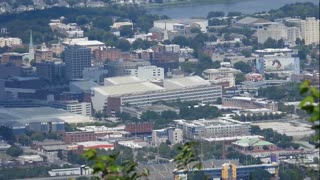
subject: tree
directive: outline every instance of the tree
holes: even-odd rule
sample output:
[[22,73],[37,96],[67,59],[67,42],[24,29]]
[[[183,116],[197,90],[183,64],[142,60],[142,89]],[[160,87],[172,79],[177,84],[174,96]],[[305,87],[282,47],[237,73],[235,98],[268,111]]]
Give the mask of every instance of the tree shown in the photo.
[[7,143],[11,143],[10,144],[15,142],[15,139],[12,129],[5,126],[1,126],[0,124],[0,136],[5,140],[9,142]]
[[251,57],[251,52],[252,54],[251,50],[245,49],[246,50],[242,50],[241,53],[243,56],[247,57]]
[[142,113],[141,116],[141,120],[144,121],[155,121],[161,118],[159,114],[153,111],[149,111],[149,110],[147,111]]
[[314,138],[314,142],[316,143],[316,147],[319,148],[320,146],[319,142],[320,140],[320,123],[319,125],[320,117],[320,102],[319,104],[320,98],[320,93],[316,87],[311,87],[311,84],[308,80],[301,84],[300,89],[300,93],[303,94],[307,94],[308,96],[301,101],[299,105],[300,108],[304,110],[309,114],[311,115],[310,119],[309,120],[312,124],[313,122],[312,130],[313,128],[316,132],[316,134]]
[[57,156],[61,161],[63,159],[63,155],[62,150],[58,150]]
[[13,157],[17,157],[23,154],[23,150],[19,147],[15,145],[12,145],[11,147],[7,149],[6,154],[7,154]]
[[173,38],[172,43],[175,44],[180,45],[182,47],[188,46],[189,44],[187,38],[186,38],[183,36],[177,36]]
[[272,175],[267,171],[263,169],[256,169],[256,170],[250,173],[250,180],[255,180],[272,179]]
[[169,110],[165,111],[164,110],[161,114],[161,117],[164,119],[169,119],[173,120],[178,118],[178,114],[176,112]]
[[219,96],[216,100],[215,104],[222,104],[222,98],[220,97]]
[[30,139],[27,135],[23,134],[18,136],[17,137],[18,142],[24,146],[28,146],[32,144],[30,143],[32,143]]
[[248,146],[247,150],[248,149],[250,151],[252,151],[254,148],[252,146]]
[[241,12],[235,11],[231,11],[227,13],[229,14],[226,16],[231,17],[236,16],[240,16],[243,14]]
[[277,48],[277,41],[271,38],[268,38],[264,43],[264,45],[263,43],[264,48]]
[[169,146],[167,146],[169,145],[165,143],[161,143],[159,147],[159,152],[160,156],[164,157],[165,158],[170,158],[170,150],[171,150]]
[[209,19],[213,17],[224,17],[225,15],[226,14],[222,11],[210,11],[207,16],[208,20]]
[[193,28],[189,31],[192,33],[201,33],[201,30],[198,28]]
[[134,33],[131,26],[122,26],[120,29],[120,35],[121,37],[132,38],[134,34]]
[[236,62],[234,65],[234,68],[237,69],[246,74],[252,72],[252,69],[250,65],[242,61],[238,61],[240,62]]
[[196,142],[186,142],[183,146],[178,148],[180,151],[180,152],[174,159],[175,164],[176,162],[176,169],[173,171],[181,170],[186,174],[187,174],[191,164],[192,164],[191,170],[192,169],[198,169],[198,170],[202,169],[202,164],[198,159],[196,156],[195,146],[196,148]]
[[235,80],[235,84],[237,85],[242,84],[240,83],[246,80],[246,79],[244,74],[242,73],[238,73],[237,75],[236,73]]
[[94,174],[101,173],[101,177],[102,179],[127,180],[136,180],[145,177],[149,176],[149,170],[145,169],[141,170],[142,171],[138,170],[138,164],[132,160],[126,160],[120,164],[120,165],[116,163],[117,159],[118,158],[120,153],[117,153],[109,155],[98,155],[98,154],[95,149],[91,149],[86,151],[83,155],[83,157],[92,162],[93,162],[92,168]]
[[130,42],[125,39],[120,39],[117,44],[117,48],[118,48],[123,51],[129,51],[131,47]]
[[77,16],[76,21],[77,24],[80,25],[84,25],[89,23],[89,19],[88,16],[84,15],[79,15],[81,16]]

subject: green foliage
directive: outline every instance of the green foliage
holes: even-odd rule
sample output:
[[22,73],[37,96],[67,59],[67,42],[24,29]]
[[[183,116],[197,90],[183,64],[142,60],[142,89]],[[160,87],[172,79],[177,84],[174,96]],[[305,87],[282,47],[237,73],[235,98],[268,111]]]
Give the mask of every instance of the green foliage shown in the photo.
[[159,152],[160,156],[166,158],[170,158],[170,150],[171,150],[169,146],[167,146],[169,145],[165,143],[161,143],[159,147]]
[[230,151],[232,152],[228,152],[227,157],[227,158],[234,159],[239,159],[239,162],[244,165],[251,165],[258,164],[262,164],[261,160],[258,158],[254,158],[253,156],[249,155],[245,155],[239,152],[235,151]]
[[299,169],[296,167],[292,167],[288,168],[286,167],[285,169],[281,168],[278,169],[280,169],[279,174],[280,179],[289,180],[298,180],[303,179],[303,174],[300,169]]
[[147,177],[149,175],[149,171],[147,169],[143,169],[140,173],[137,168],[137,163],[131,160],[126,160],[119,165],[116,162],[117,157],[118,159],[119,153],[108,155],[98,155],[96,151],[96,150],[91,149],[86,151],[83,155],[83,157],[87,159],[88,161],[92,161],[95,163],[91,166],[93,169],[95,174],[96,173],[101,173],[102,175],[101,174],[102,179],[119,180],[135,180],[143,177]]
[[13,145],[11,147],[6,150],[6,154],[7,154],[13,157],[17,157],[23,154],[23,151],[19,146]]
[[227,13],[229,14],[227,16],[229,17],[236,16],[240,16],[243,14],[241,12],[235,11],[231,11]]
[[54,167],[38,166],[26,168],[16,168],[18,167],[11,168],[9,167],[0,169],[0,180],[17,179],[22,179],[35,177],[39,178],[40,177],[47,177],[49,176],[48,171],[52,169]]
[[307,94],[308,96],[306,97],[300,102],[299,107],[307,112],[307,113],[311,115],[311,118],[308,120],[314,124],[312,127],[316,132],[316,134],[314,138],[314,141],[317,142],[317,147],[319,147],[320,145],[319,143],[320,139],[319,130],[320,132],[320,123],[319,125],[320,117],[320,106],[319,102],[320,98],[320,94],[319,90],[315,87],[311,87],[310,84],[311,84],[310,81],[306,81],[300,85],[300,93],[303,94]]
[[67,161],[73,164],[77,164],[81,165],[86,163],[85,158],[82,157],[82,156],[71,151],[68,151],[67,157]]
[[202,74],[202,73],[205,69],[216,68],[214,69],[220,68],[220,62],[218,61],[212,61],[211,57],[208,56],[202,53],[200,53],[198,59],[199,59],[198,64],[196,69],[196,73],[198,74]]
[[268,179],[272,179],[272,175],[267,171],[263,169],[256,169],[256,170],[250,173],[250,180],[257,180]]
[[120,36],[128,38],[132,38],[134,34],[134,33],[131,26],[122,26],[120,29]]
[[5,126],[0,126],[0,136],[6,141],[8,141],[8,143],[12,143],[15,142],[15,139],[12,129]]
[[258,91],[258,96],[260,97],[264,97],[272,100],[285,101],[298,101],[303,99],[305,97],[299,93],[299,83],[289,83],[289,84],[282,86],[272,86],[264,88],[259,88]]
[[226,14],[222,11],[210,11],[207,16],[208,20],[209,19],[213,17],[224,17],[225,15]]
[[[180,152],[174,159],[175,164],[176,162],[176,167],[175,171],[182,171],[185,173],[187,173],[189,169],[202,169],[202,164],[196,156],[195,149],[195,148],[197,144],[194,142],[186,142],[183,146],[178,148],[180,151]],[[191,163],[193,164],[191,167]]]
[[243,73],[239,73],[235,75],[235,84],[237,85],[242,84],[240,83],[246,80],[244,73],[243,75]]
[[222,115],[218,108],[214,106],[210,106],[206,105],[207,106],[192,107],[194,106],[188,107],[184,107],[180,109],[180,118],[186,119],[188,120],[192,120],[204,118],[209,119],[216,118]]
[[[90,30],[85,29],[85,35],[92,39],[99,40],[104,42],[108,41],[108,45],[115,45],[116,42],[111,43],[111,38],[105,36],[109,36],[110,32],[106,32],[104,31],[109,30],[112,23],[112,16],[116,16],[124,19],[128,19],[135,23],[135,27],[144,31],[147,32],[147,30],[153,26],[153,21],[156,19],[160,19],[160,17],[153,15],[148,15],[143,7],[133,6],[121,6],[111,5],[111,6],[100,8],[73,8],[55,7],[42,10],[29,11],[17,14],[6,14],[0,15],[0,21],[2,26],[10,29],[8,36],[17,37],[21,38],[24,43],[29,43],[29,31],[33,29],[33,37],[35,45],[44,42],[49,42],[57,39],[55,37],[48,24],[51,19],[59,18],[65,16],[64,23],[78,22],[81,26],[82,25],[92,22],[93,26]],[[72,5],[79,1],[69,0]]]
[[125,39],[120,39],[117,44],[116,47],[123,51],[129,51],[131,47],[130,42]]
[[219,96],[216,100],[215,104],[221,105],[222,103],[222,98],[220,97]]
[[239,70],[244,73],[246,74],[252,72],[252,67],[248,64],[242,61],[238,61],[240,62],[237,62],[233,65],[235,69]]
[[282,39],[278,40],[278,41],[271,38],[269,38],[263,43],[263,47],[266,48],[283,48],[284,46],[284,41]]
[[307,3],[297,3],[284,5],[284,6],[278,9],[274,10],[270,10],[269,13],[272,19],[288,17],[296,17],[298,16],[302,18],[311,17],[317,17],[315,18],[319,19],[319,4],[316,5],[310,2],[305,2]]

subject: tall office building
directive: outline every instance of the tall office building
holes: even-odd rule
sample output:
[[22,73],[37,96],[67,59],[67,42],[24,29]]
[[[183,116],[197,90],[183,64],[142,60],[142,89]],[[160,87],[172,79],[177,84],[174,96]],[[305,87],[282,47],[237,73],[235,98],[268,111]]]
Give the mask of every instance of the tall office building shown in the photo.
[[91,52],[90,48],[88,48],[80,46],[68,46],[65,50],[65,54],[66,74],[68,80],[83,78],[82,77],[82,73],[85,67],[91,67]]
[[319,44],[319,29],[319,19],[313,18],[315,17],[309,17],[311,18],[306,18],[306,20],[301,21],[301,31],[302,37],[305,41],[306,46],[307,45],[312,44]]

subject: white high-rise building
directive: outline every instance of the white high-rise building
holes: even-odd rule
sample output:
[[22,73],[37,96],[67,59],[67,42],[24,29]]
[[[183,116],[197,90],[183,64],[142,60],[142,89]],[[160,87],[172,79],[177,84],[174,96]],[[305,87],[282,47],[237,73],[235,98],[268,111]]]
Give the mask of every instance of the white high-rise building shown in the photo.
[[290,45],[294,45],[297,43],[295,43],[297,39],[297,38],[302,39],[301,34],[300,28],[298,27],[288,27],[287,29],[287,33],[288,37],[287,40]]
[[164,78],[164,69],[156,66],[142,66],[135,69],[126,69],[125,72],[126,75],[135,76],[142,80],[148,80],[146,81],[153,80],[163,80]]
[[271,38],[275,40],[279,40],[281,39],[286,40],[287,38],[287,28],[284,24],[280,23],[276,23],[269,26],[265,29],[259,29],[257,32],[258,43],[263,43],[269,38]]
[[301,29],[302,38],[304,39],[306,45],[313,44],[319,44],[320,40],[319,39],[319,30],[320,32],[319,25],[319,19],[313,18],[315,17],[309,17],[311,18],[306,18],[306,20],[301,21],[300,25]]

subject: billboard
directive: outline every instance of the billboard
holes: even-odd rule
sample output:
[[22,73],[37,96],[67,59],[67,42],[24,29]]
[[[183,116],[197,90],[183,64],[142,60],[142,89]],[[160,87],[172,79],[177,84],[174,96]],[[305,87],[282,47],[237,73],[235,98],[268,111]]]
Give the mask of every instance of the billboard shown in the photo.
[[272,73],[281,72],[291,72],[295,74],[298,74],[300,71],[300,65],[299,60],[298,58],[290,57],[271,57],[269,58],[265,58],[264,61],[264,71],[265,73],[269,73],[274,72]]

